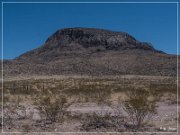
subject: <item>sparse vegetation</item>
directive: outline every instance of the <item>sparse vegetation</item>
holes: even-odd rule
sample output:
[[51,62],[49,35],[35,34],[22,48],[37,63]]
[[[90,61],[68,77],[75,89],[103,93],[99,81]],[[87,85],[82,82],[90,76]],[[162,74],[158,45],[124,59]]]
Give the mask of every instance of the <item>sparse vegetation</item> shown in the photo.
[[48,120],[52,122],[58,122],[62,123],[64,119],[64,116],[66,112],[67,107],[66,105],[67,101],[65,97],[59,96],[61,97],[53,97],[47,96],[49,97],[42,97],[38,103],[38,109],[39,109],[41,114],[44,115],[45,119],[45,120],[49,121]]
[[102,115],[103,114],[98,114],[95,113],[91,114],[87,114],[82,121],[82,130],[89,131],[99,131],[97,130],[106,131],[112,128],[113,128],[114,124],[114,122],[113,124],[111,118],[110,114],[107,114],[109,113]]
[[112,114],[107,112],[103,112],[105,113],[97,113],[89,114],[85,115],[82,121],[81,120],[82,126],[82,130],[89,131],[104,131],[102,132],[111,131],[115,131],[120,132],[125,131],[124,125],[125,121],[124,123],[124,118],[122,117],[116,116],[112,116]]
[[[50,79],[24,80],[4,82],[4,93],[4,123],[5,131],[23,131],[27,132],[36,131],[58,131],[65,131],[59,127],[67,126],[67,129],[75,123],[76,127],[71,128],[74,131],[108,131],[115,131],[119,132],[130,131],[143,131],[150,131],[152,127],[147,127],[148,117],[150,118],[156,111],[156,104],[165,103],[167,106],[176,104],[176,84],[174,84],[172,80],[161,80],[160,82],[150,83],[146,80],[136,78],[128,79],[123,77],[122,79],[100,78],[84,78]],[[150,119],[152,126],[154,121]],[[158,113],[154,115],[158,117]]]
[[132,128],[134,130],[138,130],[138,129],[143,127],[145,123],[145,121],[151,118],[153,114],[157,113],[156,112],[156,103],[155,101],[151,101],[148,99],[149,95],[149,92],[143,89],[134,89],[132,90],[127,92],[128,100],[124,102],[124,109],[127,113],[129,118],[133,125]]

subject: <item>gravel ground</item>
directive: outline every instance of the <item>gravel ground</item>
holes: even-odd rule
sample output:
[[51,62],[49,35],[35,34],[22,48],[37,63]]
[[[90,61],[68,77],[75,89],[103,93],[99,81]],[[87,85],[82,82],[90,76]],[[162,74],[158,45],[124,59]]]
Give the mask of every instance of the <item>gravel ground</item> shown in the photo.
[[[48,129],[50,130],[48,131],[60,132],[58,131],[65,132],[70,132],[72,133],[62,133],[67,135],[72,134],[74,135],[72,132],[83,132],[79,130],[79,128],[81,124],[78,120],[73,121],[69,120],[66,121],[62,124],[57,123],[53,124],[51,123],[44,125],[40,122],[38,123],[39,120],[41,120],[41,116],[39,114],[38,110],[34,109],[34,107],[30,105],[25,105],[26,111],[26,115],[27,115],[29,119],[15,119],[15,120],[11,122],[16,124],[13,127],[9,128],[5,126],[4,129],[5,132],[15,132],[22,131],[21,126],[17,126],[23,123],[30,126],[30,131],[42,132],[44,129],[44,133]],[[177,130],[177,122],[175,119],[177,115],[177,106],[174,104],[170,105],[163,103],[158,103],[158,109],[157,107],[158,115],[153,116],[149,122],[153,122],[154,127],[155,125],[156,130],[159,129],[159,132],[167,132],[162,134],[170,135],[175,135],[175,133],[166,133],[168,132],[172,132]],[[68,110],[71,114],[72,115],[91,113],[96,112],[94,113],[100,114],[111,113],[111,115],[114,115],[115,113],[111,107],[102,105],[98,105],[94,103],[78,103],[71,105],[68,109]],[[127,116],[127,114],[126,113],[122,111],[123,116]],[[20,110],[18,111],[19,115],[23,115],[21,111]],[[93,135],[96,134],[104,134],[106,133],[92,133]],[[82,133],[88,135],[92,135],[89,133]],[[118,134],[121,135],[126,135],[122,133],[121,133]],[[79,133],[75,133],[75,134],[76,135],[80,135]],[[126,134],[130,134],[131,133],[126,133]],[[13,117],[17,117],[19,116],[15,116]],[[144,135],[145,133],[141,134]],[[108,135],[110,135],[111,134],[106,134]],[[51,134],[53,133],[48,133]],[[140,134],[135,134],[138,135]]]

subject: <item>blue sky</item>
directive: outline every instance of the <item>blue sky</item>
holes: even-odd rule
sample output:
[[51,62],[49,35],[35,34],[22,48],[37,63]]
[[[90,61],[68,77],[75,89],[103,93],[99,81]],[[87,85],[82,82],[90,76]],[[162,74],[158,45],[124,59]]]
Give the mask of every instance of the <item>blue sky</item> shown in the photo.
[[59,29],[63,28],[74,27],[81,27],[100,28],[112,30],[117,31],[121,31],[126,32],[135,37],[137,40],[145,42],[151,42],[155,48],[171,54],[176,54],[177,49],[176,44],[177,46],[177,16],[176,12],[177,4],[123,4],[68,4],[13,4],[5,3],[3,6],[4,16],[3,21],[4,27],[3,37],[4,35],[4,59],[12,59],[27,51],[38,47],[43,44],[48,37],[52,34]]

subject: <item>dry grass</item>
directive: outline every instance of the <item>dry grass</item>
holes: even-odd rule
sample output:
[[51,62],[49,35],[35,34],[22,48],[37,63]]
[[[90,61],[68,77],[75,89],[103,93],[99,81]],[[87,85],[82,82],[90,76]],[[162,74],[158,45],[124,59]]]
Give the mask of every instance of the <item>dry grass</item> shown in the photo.
[[[119,103],[117,102],[124,103],[122,102],[128,99],[127,91],[132,91],[136,89],[143,89],[149,93],[148,100],[152,101],[153,99],[157,102],[162,102],[170,104],[176,104],[177,97],[176,92],[176,84],[172,80],[164,79],[148,82],[150,81],[143,78],[110,78],[112,79],[104,78],[67,78],[63,79],[37,79],[21,80],[4,82],[4,88],[3,86],[4,96],[3,94],[4,102],[4,108],[6,108],[8,112],[6,117],[7,123],[6,131],[18,130],[15,124],[15,115],[21,106],[21,109],[27,105],[31,106],[39,110],[42,116],[40,121],[51,120],[51,123],[57,125],[66,123],[67,121],[71,121],[71,119],[61,113],[69,115],[67,111],[69,105],[79,103],[95,103],[99,106],[109,106],[113,108],[113,105]],[[122,129],[122,125],[116,126],[118,125],[111,125],[114,119],[113,114],[109,115],[109,119],[103,118],[105,117],[100,115],[94,114],[87,114],[86,116],[90,117],[89,122],[85,121],[81,126],[84,127],[84,130],[92,131],[96,130],[103,131],[125,131],[128,129]],[[19,124],[21,124],[22,131],[39,131],[40,129],[36,129],[35,126],[32,127],[27,124],[23,124],[23,121],[26,120],[36,125],[38,121],[34,120],[29,117],[24,117],[23,119],[19,120]],[[96,129],[88,129],[90,123],[95,123],[100,120],[101,123],[111,124],[109,129],[105,129],[105,127]],[[78,122],[82,121],[81,115],[75,119],[72,119]],[[41,129],[46,130],[52,130],[44,127]],[[22,118],[22,114],[17,118]],[[14,109],[14,113],[10,111]],[[95,126],[92,124],[91,128]],[[58,116],[64,116],[61,118]],[[123,116],[124,118],[127,116]]]

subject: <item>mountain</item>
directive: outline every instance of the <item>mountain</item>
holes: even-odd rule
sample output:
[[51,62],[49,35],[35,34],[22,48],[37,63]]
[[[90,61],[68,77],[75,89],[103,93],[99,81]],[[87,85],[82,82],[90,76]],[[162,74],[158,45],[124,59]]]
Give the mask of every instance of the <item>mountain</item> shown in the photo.
[[49,37],[43,45],[38,48],[25,53],[13,60],[7,60],[3,61],[4,67],[4,77],[9,76],[30,75],[90,75],[94,76],[109,75],[121,75],[126,74],[141,75],[176,76],[177,66],[177,56],[164,53],[164,52],[157,50],[149,43],[145,42],[141,42],[137,40],[133,37],[127,33],[123,32],[115,32],[107,30],[91,28],[66,28],[57,31],[53,35]]

